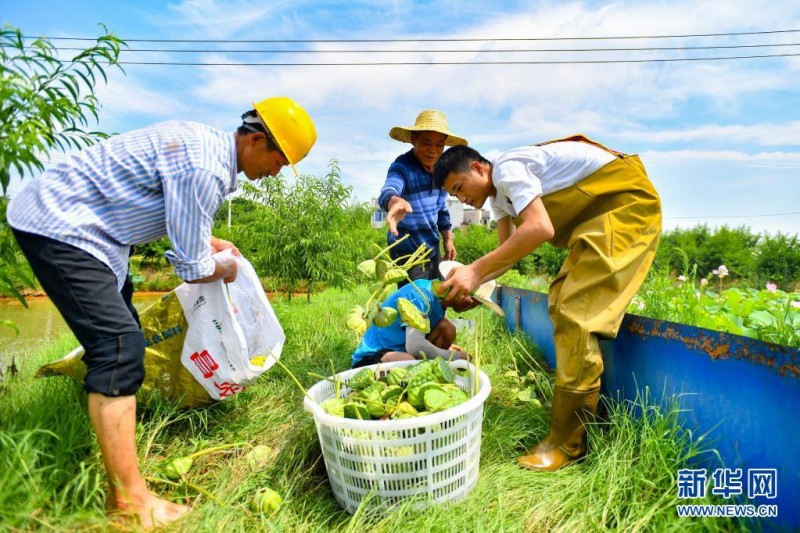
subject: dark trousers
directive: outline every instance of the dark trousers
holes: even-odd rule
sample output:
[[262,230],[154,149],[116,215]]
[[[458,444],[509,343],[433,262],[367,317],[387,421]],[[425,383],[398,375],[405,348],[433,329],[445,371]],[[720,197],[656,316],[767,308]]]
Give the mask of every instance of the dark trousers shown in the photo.
[[87,367],[85,390],[113,397],[133,395],[144,380],[144,336],[140,326],[138,314],[132,304],[133,286],[129,275],[121,291],[117,287],[116,277],[109,267],[84,250],[50,238],[14,230],[17,241],[39,282],[85,350],[83,360]]
[[[409,276],[411,280],[424,279],[428,279],[433,280],[442,279],[439,270],[439,266],[441,259],[438,244],[437,247],[432,249],[428,257],[429,261],[424,264],[412,267],[408,272]],[[389,251],[391,259],[396,260],[406,254],[396,252],[394,248]],[[398,283],[398,289],[409,282],[406,280]]]

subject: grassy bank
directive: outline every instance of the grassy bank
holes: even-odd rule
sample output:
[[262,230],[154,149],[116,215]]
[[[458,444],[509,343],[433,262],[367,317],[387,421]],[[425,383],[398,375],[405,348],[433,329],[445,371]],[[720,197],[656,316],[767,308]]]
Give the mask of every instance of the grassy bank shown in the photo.
[[[145,475],[157,479],[161,461],[215,446],[238,442],[269,445],[273,451],[261,465],[250,465],[245,458],[249,446],[215,452],[199,458],[187,478],[194,487],[152,483],[153,488],[165,497],[194,505],[194,511],[175,530],[206,531],[497,531],[544,530],[583,531],[610,528],[622,530],[745,530],[744,526],[728,519],[689,520],[676,518],[676,474],[699,449],[676,425],[676,408],[664,409],[642,401],[646,417],[634,418],[632,404],[610,404],[605,420],[591,427],[591,451],[584,461],[551,475],[517,469],[513,459],[547,432],[552,379],[534,359],[535,349],[523,337],[511,334],[488,311],[475,310],[468,317],[480,317],[483,327],[481,354],[493,388],[485,409],[480,476],[476,489],[461,503],[417,512],[404,505],[385,514],[361,512],[352,517],[340,509],[330,490],[313,420],[302,408],[302,393],[283,370],[275,367],[244,393],[207,409],[178,410],[155,399],[139,411],[138,448]],[[79,385],[64,378],[32,379],[36,366],[64,355],[75,342],[67,337],[26,358],[16,379],[6,379],[0,400],[0,529],[104,529],[110,524],[105,517],[105,478],[85,409],[86,399]],[[329,290],[306,303],[304,299],[278,299],[272,303],[288,337],[282,359],[307,388],[318,380],[307,373],[330,374],[330,363],[339,371],[349,367],[349,356],[357,341],[344,327],[343,318],[354,301],[363,301],[365,295]],[[252,493],[262,486],[270,486],[282,494],[286,503],[272,516],[253,516],[247,509]],[[460,332],[459,343],[472,351],[475,340],[469,332]]]

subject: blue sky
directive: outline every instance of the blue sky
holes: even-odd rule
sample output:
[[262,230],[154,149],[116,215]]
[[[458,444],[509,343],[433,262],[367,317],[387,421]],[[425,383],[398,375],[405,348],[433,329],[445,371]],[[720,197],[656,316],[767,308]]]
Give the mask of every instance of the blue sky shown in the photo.
[[[412,124],[419,110],[436,107],[447,113],[452,131],[469,139],[470,145],[489,156],[513,147],[581,133],[627,153],[639,153],[662,196],[666,228],[747,224],[752,230],[800,234],[800,56],[740,60],[534,65],[270,66],[188,66],[126,65],[126,73],[111,72],[108,85],[97,88],[102,107],[98,129],[117,133],[167,119],[191,119],[232,131],[252,101],[275,95],[289,95],[310,111],[320,135],[312,154],[297,167],[302,173],[323,174],[331,158],[338,158],[344,179],[361,201],[377,195],[390,162],[409,147],[387,137],[391,126]],[[327,1],[255,2],[210,0],[113,2],[101,1],[62,2],[5,0],[0,18],[29,35],[97,37],[101,22],[122,39],[280,40],[291,39],[486,39],[683,35],[800,30],[800,3],[769,0],[572,1]],[[365,43],[310,43],[305,54],[235,54],[223,52],[192,54],[126,52],[122,61],[250,63],[260,62],[463,61],[475,60],[538,61],[779,54],[800,54],[800,31],[758,35],[622,40]],[[534,53],[490,52],[486,50],[521,48],[607,48],[772,45],[793,43],[797,46],[700,50]],[[393,48],[419,51],[405,54],[335,54],[329,50]],[[186,48],[193,45],[129,42],[131,48]],[[286,44],[224,44],[243,49],[275,49]],[[421,52],[444,49],[483,50],[469,53]]]

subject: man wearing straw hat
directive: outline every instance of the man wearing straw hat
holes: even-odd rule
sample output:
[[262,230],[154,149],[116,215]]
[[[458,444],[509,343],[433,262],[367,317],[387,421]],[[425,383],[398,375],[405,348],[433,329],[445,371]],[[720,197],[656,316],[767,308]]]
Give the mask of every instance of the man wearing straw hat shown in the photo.
[[388,228],[387,239],[389,245],[408,234],[408,239],[389,250],[393,260],[412,253],[422,244],[430,250],[429,262],[424,265],[413,267],[409,272],[410,279],[439,279],[438,265],[441,259],[440,246],[440,234],[444,247],[444,259],[455,260],[456,254],[449,212],[447,208],[447,193],[434,188],[432,178],[433,166],[442,154],[445,146],[467,145],[467,141],[449,131],[445,113],[434,109],[426,109],[419,113],[413,126],[400,126],[392,128],[389,133],[391,138],[412,145],[412,149],[398,157],[391,165],[378,199],[379,206],[386,211]]

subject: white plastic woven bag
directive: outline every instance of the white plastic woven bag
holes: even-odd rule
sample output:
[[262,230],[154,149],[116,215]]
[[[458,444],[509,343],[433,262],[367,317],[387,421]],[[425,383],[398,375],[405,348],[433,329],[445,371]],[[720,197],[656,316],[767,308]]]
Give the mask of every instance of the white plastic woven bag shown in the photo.
[[[345,397],[351,390],[345,384],[361,367],[340,373],[311,387],[304,401],[305,408],[313,414],[330,482],[335,498],[346,511],[353,514],[365,499],[369,505],[391,506],[410,496],[420,497],[417,506],[421,508],[431,504],[457,501],[467,496],[477,482],[479,469],[483,407],[491,389],[489,378],[484,372],[478,372],[478,389],[467,402],[441,412],[413,418],[390,420],[359,420],[337,417],[327,413],[319,406],[324,400],[335,397],[337,377],[344,385],[339,396]],[[466,361],[450,362],[452,369],[467,369],[467,376],[456,375],[455,383],[468,394],[472,393],[476,368]],[[370,366],[378,378],[388,374],[392,368],[413,365],[419,361],[404,361]]]

